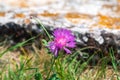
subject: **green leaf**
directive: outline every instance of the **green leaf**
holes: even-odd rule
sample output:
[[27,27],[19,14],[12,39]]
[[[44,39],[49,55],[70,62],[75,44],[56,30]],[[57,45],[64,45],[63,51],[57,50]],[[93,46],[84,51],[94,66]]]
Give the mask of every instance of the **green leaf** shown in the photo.
[[42,77],[41,73],[39,72],[35,74],[35,80],[43,80]]
[[50,77],[51,78],[47,80],[61,80],[56,76],[58,75],[54,74]]
[[42,39],[42,42],[44,46],[48,46],[48,42],[44,39]]

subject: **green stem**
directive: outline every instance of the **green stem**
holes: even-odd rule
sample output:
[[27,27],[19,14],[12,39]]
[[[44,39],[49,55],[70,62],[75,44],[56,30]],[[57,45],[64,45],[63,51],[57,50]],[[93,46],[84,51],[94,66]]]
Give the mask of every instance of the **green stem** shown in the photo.
[[55,62],[55,58],[56,57],[52,56],[52,61],[51,59],[52,63],[50,69],[50,71],[49,71],[46,79],[48,79],[52,70],[53,67]]
[[49,39],[52,40],[50,35],[44,26],[39,19],[35,18],[34,18],[41,26],[46,33]]

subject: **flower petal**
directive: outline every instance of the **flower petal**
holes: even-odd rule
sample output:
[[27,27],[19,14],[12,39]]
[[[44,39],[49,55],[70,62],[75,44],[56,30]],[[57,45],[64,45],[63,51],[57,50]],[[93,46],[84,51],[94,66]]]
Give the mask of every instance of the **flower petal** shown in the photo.
[[76,42],[70,42],[66,44],[66,47],[74,48],[76,45],[75,46]]
[[64,49],[68,55],[69,53],[70,55],[71,51],[69,49],[65,48]]
[[54,53],[54,56],[57,57],[58,55],[58,50],[56,49]]
[[54,39],[51,43],[50,41],[49,47],[51,51],[54,55],[54,56],[58,56],[59,49],[60,50],[65,50],[67,54],[71,53],[71,51],[67,48],[74,48],[76,46],[75,37],[72,33],[72,31],[62,28],[56,28],[53,32]]
[[56,48],[56,46],[54,42],[53,41],[49,43],[49,49],[52,51],[50,52],[55,52]]

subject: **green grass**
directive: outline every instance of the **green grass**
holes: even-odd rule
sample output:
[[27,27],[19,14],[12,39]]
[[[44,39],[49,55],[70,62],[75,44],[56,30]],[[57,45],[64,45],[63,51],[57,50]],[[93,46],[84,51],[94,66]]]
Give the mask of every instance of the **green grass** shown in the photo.
[[[7,51],[4,55],[2,55],[0,60],[4,60],[5,57],[6,61],[8,59],[9,62],[5,63],[3,61],[3,65],[2,62],[0,65],[2,65],[0,68],[0,80],[89,80],[109,80],[107,79],[114,80],[120,80],[119,78],[120,78],[119,72],[118,65],[115,60],[114,53],[114,52],[111,48],[110,51],[110,56],[106,57],[103,57],[97,65],[92,67],[88,64],[91,59],[94,58],[95,53],[90,57],[87,60],[87,61],[82,62],[80,59],[79,62],[76,58],[79,54],[83,54],[79,51],[82,51],[82,49],[73,53],[74,54],[68,55],[62,55],[62,52],[61,55],[57,58],[53,58],[53,55],[47,53],[46,49],[43,46],[42,50],[37,49],[33,44],[34,48],[34,52],[32,52],[26,55],[19,55],[18,60],[12,61],[12,57],[19,53],[15,53],[14,51],[8,50]],[[110,66],[107,65],[107,64],[109,60],[108,58],[111,58],[112,65]],[[1,51],[4,50],[3,48]],[[20,44],[19,42],[18,46]],[[18,48],[17,46],[16,48]],[[14,53],[15,55],[13,55]],[[7,58],[6,57],[7,55]]]

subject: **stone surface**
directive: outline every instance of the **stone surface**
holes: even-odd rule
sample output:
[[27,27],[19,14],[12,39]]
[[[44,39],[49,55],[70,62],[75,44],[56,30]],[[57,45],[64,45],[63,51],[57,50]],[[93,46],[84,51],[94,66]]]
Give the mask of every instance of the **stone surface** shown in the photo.
[[[90,47],[88,51],[86,52],[90,52],[92,55],[92,52],[96,51],[100,51],[108,55],[109,51],[109,48],[113,48],[118,59],[120,58],[120,0],[61,0],[43,0],[42,2],[39,0],[22,0],[17,2],[17,0],[12,0],[2,1],[0,0],[0,35],[5,35],[3,36],[15,34],[14,39],[12,42],[14,41],[19,42],[19,40],[24,41],[20,39],[27,39],[31,37],[31,33],[33,35],[35,35],[43,31],[39,28],[37,23],[34,19],[30,19],[31,15],[33,17],[37,17],[48,30],[52,31],[54,28],[61,27],[69,29],[73,31],[77,38],[76,40],[79,48],[86,47]],[[25,36],[23,35],[28,34]]]

